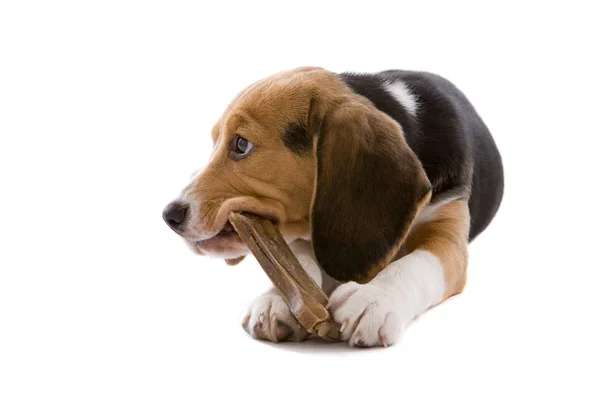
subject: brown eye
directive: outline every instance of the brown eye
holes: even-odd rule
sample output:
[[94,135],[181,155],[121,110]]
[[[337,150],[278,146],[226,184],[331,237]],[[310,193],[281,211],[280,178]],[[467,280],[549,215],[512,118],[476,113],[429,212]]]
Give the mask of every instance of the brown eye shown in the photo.
[[233,156],[238,159],[242,158],[248,155],[254,146],[253,143],[242,137],[237,134],[232,141],[231,150]]

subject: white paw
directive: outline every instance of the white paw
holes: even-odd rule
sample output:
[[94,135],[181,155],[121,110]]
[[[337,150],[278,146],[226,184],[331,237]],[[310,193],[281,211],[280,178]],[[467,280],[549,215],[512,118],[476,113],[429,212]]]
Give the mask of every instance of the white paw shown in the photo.
[[256,339],[268,340],[273,342],[288,341],[303,341],[310,335],[297,321],[281,296],[273,291],[269,291],[255,299],[242,321],[242,325],[245,331]]
[[377,285],[373,283],[361,284],[350,282],[339,286],[331,296],[328,307],[335,321],[341,325],[342,340],[348,341],[350,346],[365,347],[382,346],[386,347],[396,342],[400,339],[404,326],[400,320],[399,312],[402,305],[390,292],[390,288],[383,285]]

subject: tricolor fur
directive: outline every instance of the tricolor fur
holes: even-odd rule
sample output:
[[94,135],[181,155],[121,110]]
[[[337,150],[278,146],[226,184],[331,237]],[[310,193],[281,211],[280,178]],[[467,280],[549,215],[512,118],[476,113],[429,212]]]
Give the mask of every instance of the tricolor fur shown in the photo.
[[[280,73],[250,85],[233,100],[212,130],[214,149],[208,166],[194,177],[175,202],[165,208],[164,219],[199,254],[223,256],[230,263],[238,263],[249,251],[226,221],[230,211],[248,211],[274,220],[313,279],[331,294],[330,310],[351,345],[363,346],[388,345],[397,341],[406,326],[423,311],[462,291],[466,281],[469,242],[486,228],[498,210],[504,189],[501,157],[487,128],[467,98],[451,82],[430,73],[393,70],[374,74],[334,73],[310,66]],[[307,335],[273,289],[255,300],[242,324],[253,337],[274,341],[306,339]]]

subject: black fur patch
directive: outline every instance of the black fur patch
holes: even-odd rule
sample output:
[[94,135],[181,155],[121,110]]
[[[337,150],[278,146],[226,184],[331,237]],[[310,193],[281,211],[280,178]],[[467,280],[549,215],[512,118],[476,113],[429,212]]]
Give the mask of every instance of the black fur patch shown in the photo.
[[[432,202],[445,197],[449,192],[469,196],[469,206],[471,219],[470,240],[474,238],[485,229],[497,211],[503,196],[503,171],[502,160],[491,134],[473,106],[462,92],[449,81],[435,74],[413,71],[389,70],[374,74],[361,74],[347,73],[341,74],[341,79],[357,93],[371,100],[376,107],[397,121],[402,127],[406,141],[420,160],[433,187]],[[417,118],[412,117],[396,99],[385,88],[385,84],[401,80],[417,98]]]
[[306,126],[299,123],[293,122],[288,124],[282,136],[283,141],[286,147],[287,147],[295,153],[299,155],[304,155],[311,151],[312,147],[312,139],[311,135]]

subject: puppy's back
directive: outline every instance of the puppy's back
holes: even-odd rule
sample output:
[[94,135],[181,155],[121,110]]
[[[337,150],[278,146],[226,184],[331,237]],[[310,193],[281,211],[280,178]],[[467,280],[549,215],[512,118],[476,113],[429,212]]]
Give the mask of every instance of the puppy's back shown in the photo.
[[374,74],[340,73],[341,79],[357,93],[370,99],[376,107],[397,121],[402,127],[407,143],[419,158],[433,187],[432,203],[449,198],[468,198],[471,218],[470,241],[486,228],[498,210],[503,194],[503,169],[501,156],[487,127],[465,95],[451,82],[437,75],[425,72],[390,70]]

